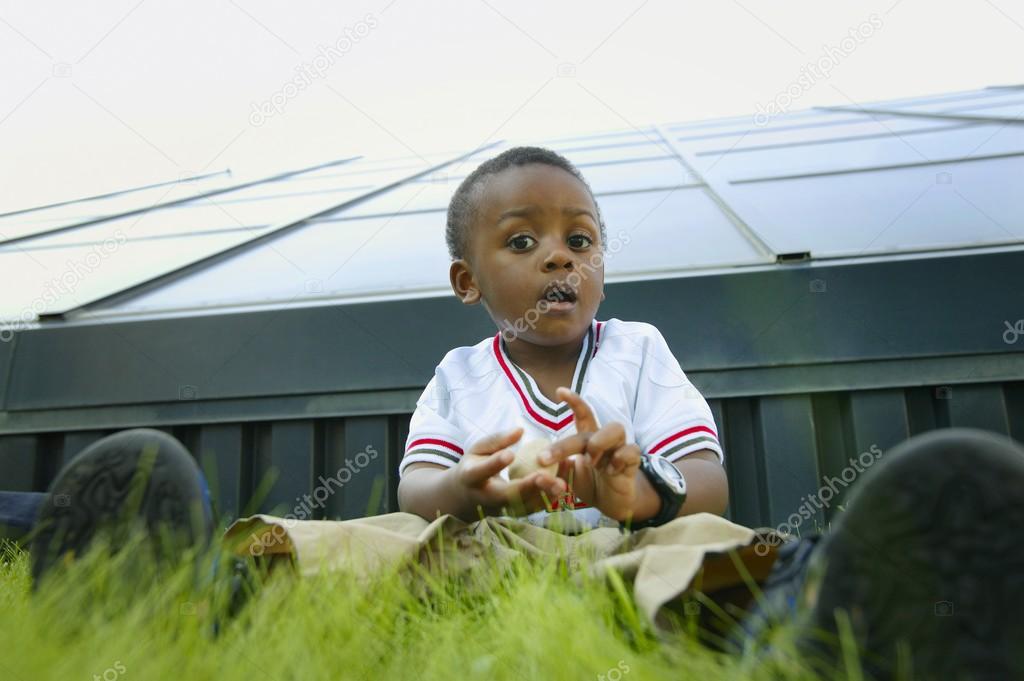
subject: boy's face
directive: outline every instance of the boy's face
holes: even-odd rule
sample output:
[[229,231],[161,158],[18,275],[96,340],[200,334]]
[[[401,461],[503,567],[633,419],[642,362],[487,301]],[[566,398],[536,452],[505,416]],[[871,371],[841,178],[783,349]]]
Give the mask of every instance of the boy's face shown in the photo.
[[[466,305],[482,302],[497,326],[530,343],[549,345],[572,342],[580,337],[589,327],[603,298],[604,262],[596,207],[586,187],[568,172],[553,166],[537,163],[511,167],[487,178],[476,196],[476,219],[470,230],[466,258],[452,263],[450,274],[453,289]],[[553,303],[549,287],[556,282],[566,285],[574,291],[574,300]]]

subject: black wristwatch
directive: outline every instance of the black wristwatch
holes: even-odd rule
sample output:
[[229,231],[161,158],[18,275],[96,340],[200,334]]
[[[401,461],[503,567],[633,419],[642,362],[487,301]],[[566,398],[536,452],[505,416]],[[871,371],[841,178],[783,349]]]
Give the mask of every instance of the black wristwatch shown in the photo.
[[658,513],[650,519],[629,523],[620,523],[620,528],[636,530],[662,525],[676,518],[686,499],[686,483],[683,475],[675,465],[660,456],[641,455],[640,469],[646,476],[661,500],[661,507]]

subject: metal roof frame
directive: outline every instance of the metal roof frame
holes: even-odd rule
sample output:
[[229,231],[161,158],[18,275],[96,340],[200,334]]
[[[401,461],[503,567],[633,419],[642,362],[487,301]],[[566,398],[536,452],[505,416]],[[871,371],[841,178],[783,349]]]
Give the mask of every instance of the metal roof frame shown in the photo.
[[291,221],[286,222],[259,235],[198,259],[187,264],[138,283],[116,292],[59,312],[41,314],[39,321],[48,321],[64,319],[101,306],[126,300],[235,256],[241,253],[280,238],[305,226],[318,219],[375,197],[424,175],[435,172],[453,163],[457,163],[468,157],[502,143],[500,140],[482,146],[436,165],[342,202]]
[[956,129],[977,127],[977,123],[958,123],[945,126],[939,126],[931,128],[921,128],[903,131],[896,133],[891,131],[808,140],[757,145],[740,146],[703,150],[696,152],[696,156],[723,155],[736,153],[755,152],[796,147],[859,141],[897,136],[901,137],[912,135],[940,132],[945,132]]
[[23,242],[33,239],[65,232],[109,221],[146,213],[151,211],[178,205],[246,188],[263,183],[270,182],[336,165],[341,165],[362,158],[361,155],[350,157],[278,174],[226,187],[216,189],[190,196],[161,203],[157,203],[145,208],[135,209],[59,227],[47,229],[34,233],[6,239],[0,239],[0,246]]
[[223,174],[231,175],[229,167],[222,170],[173,180],[169,180],[105,193],[47,204],[38,206],[0,213],[0,219],[16,215],[90,201],[109,198],[138,191],[156,188],[163,186],[197,181]]
[[[421,208],[396,212],[387,212],[350,215],[341,215],[324,218],[322,222],[343,222],[360,220],[434,213],[444,213],[447,209],[446,205],[433,208]],[[691,189],[705,187],[704,183],[699,182],[646,187],[640,189],[613,190],[601,192],[594,192],[594,196],[598,198],[606,196],[617,196],[629,194],[637,194],[653,192],[671,191],[681,189]]]
[[[679,136],[675,139],[682,141],[693,141],[726,137],[731,137],[814,128],[838,126],[859,122],[854,119],[848,120],[841,119],[799,123],[790,125],[769,126],[756,126],[741,133],[735,130],[698,135]],[[877,109],[862,107],[834,106],[820,106],[803,112],[781,115],[780,119],[794,120],[799,114],[814,111],[829,111],[870,115],[874,112],[886,115],[902,116],[913,116],[914,112],[897,109]],[[962,119],[969,122],[982,123],[999,122],[996,117],[984,117],[980,120],[974,120],[958,114],[946,112],[940,112],[934,115],[943,118]],[[973,105],[962,107],[954,107],[951,112],[974,109],[993,108],[990,106]],[[675,132],[682,132],[686,128],[679,128]],[[735,124],[741,124],[741,117]]]
[[770,246],[768,242],[751,226],[748,220],[741,216],[734,205],[729,203],[727,198],[730,193],[727,182],[722,182],[710,173],[700,173],[693,152],[686,149],[670,136],[662,126],[654,126],[654,130],[668,150],[676,157],[690,175],[700,181],[708,195],[745,239],[749,242],[756,252],[765,257],[778,257],[778,251]]
[[[930,104],[961,101],[973,98],[983,98],[987,96],[999,96],[1000,93],[995,92],[985,95],[984,90],[993,89],[1024,89],[1024,85],[1008,85],[1006,86],[990,86],[982,90],[971,90],[953,93],[939,93],[934,95],[893,100],[882,100],[894,105],[904,105],[916,103]],[[727,117],[687,122],[683,121],[663,124],[665,128],[671,132],[676,132],[688,129],[719,127],[725,125],[742,124],[742,121],[751,119],[751,113]],[[795,119],[804,116],[813,116],[816,108],[809,108],[785,113],[787,118]]]
[[[634,189],[609,189],[605,191],[594,191],[594,198],[607,197],[617,197],[626,194],[643,194],[649,191],[669,191],[675,189],[688,189],[706,185],[701,180],[679,182],[672,184],[661,184]],[[360,213],[356,215],[341,215],[324,219],[325,222],[343,222],[347,220],[357,220],[374,217],[379,218],[394,215],[416,215],[422,213],[439,213],[447,210],[447,206],[438,206],[434,208],[415,208],[411,210],[394,211],[379,213]],[[648,161],[659,161],[680,160],[673,154],[672,156],[660,156],[655,159],[637,159],[624,162],[612,161],[605,164],[577,164],[577,168],[592,168],[598,165],[613,165],[623,163],[644,163]],[[412,180],[421,184],[429,184],[431,180]],[[455,179],[462,179],[463,175],[458,175]]]
[[[195,230],[184,233],[162,233],[139,236],[133,236],[130,242],[135,243],[171,239],[180,239],[184,237],[205,236],[262,230],[268,228],[270,224],[260,224],[256,225],[230,227],[219,229],[209,229]],[[42,251],[61,249],[73,247],[83,247],[93,245],[102,244],[103,241],[89,240],[64,243],[35,246],[29,250],[34,253]]]
[[1009,125],[1024,125],[1024,114],[1015,118],[1004,117],[920,111],[913,111],[884,108],[854,107],[842,106],[824,106],[816,108],[821,110],[854,113],[873,114],[943,120],[951,120],[978,123]]
[[748,184],[772,181],[780,181],[787,180],[882,171],[909,168],[972,162],[1024,156],[1024,150],[1012,152],[1003,152],[994,154],[965,156],[941,159],[933,159],[886,165],[871,166],[854,168],[846,168],[814,172],[785,175],[743,178],[730,180],[730,184]]

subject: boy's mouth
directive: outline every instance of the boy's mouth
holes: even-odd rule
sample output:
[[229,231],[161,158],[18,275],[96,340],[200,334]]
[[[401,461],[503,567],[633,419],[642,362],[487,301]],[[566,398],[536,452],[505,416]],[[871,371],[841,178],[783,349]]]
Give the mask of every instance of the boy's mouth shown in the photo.
[[541,295],[539,299],[549,303],[549,309],[571,309],[575,304],[577,300],[577,293],[573,288],[564,282],[554,281],[547,285]]

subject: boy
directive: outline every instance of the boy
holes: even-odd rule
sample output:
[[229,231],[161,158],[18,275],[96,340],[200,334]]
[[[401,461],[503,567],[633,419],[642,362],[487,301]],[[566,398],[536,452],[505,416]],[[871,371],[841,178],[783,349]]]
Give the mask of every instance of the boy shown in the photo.
[[[401,513],[343,522],[298,521],[262,516],[240,520],[228,530],[228,540],[241,540],[252,555],[295,555],[301,572],[343,568],[371,574],[381,565],[440,557],[465,564],[515,551],[538,555],[584,554],[631,577],[637,605],[652,619],[691,587],[695,576],[729,587],[731,562],[716,559],[733,550],[765,590],[767,608],[756,607],[747,624],[789,616],[794,602],[802,603],[804,648],[811,648],[815,631],[836,632],[835,608],[850,612],[852,628],[873,672],[886,677],[905,661],[908,642],[919,678],[1016,678],[1024,674],[1021,656],[1024,633],[1015,606],[1024,606],[1024,549],[1011,538],[1024,522],[1024,450],[1011,440],[973,431],[936,432],[908,440],[867,473],[826,538],[814,537],[763,552],[755,532],[719,517],[728,503],[723,455],[709,406],[686,378],[661,335],[648,323],[594,320],[603,292],[604,223],[589,188],[572,164],[551,151],[516,147],[483,164],[466,179],[451,201],[447,234],[452,288],[464,304],[482,304],[500,331],[494,338],[448,352],[425,389],[412,418],[399,489]],[[95,444],[73,461],[52,484],[50,500],[81,499],[97,480],[121,480],[138,466],[146,442],[158,449],[147,494],[138,512],[152,524],[184,525],[183,507],[201,497],[202,477],[183,463],[190,457],[178,443],[152,431],[127,431]],[[39,519],[44,539],[33,546],[33,571],[37,577],[64,551],[84,547],[101,518],[125,506],[127,484],[102,485],[102,513],[88,503],[46,503]],[[507,473],[516,446],[540,437],[550,443],[537,463],[557,466],[557,474],[539,471],[511,480]],[[492,516],[525,514],[527,522]],[[624,536],[617,525],[642,531]]]
[[[451,257],[450,278],[453,290],[465,305],[482,304],[500,332],[492,339],[449,352],[424,391],[412,420],[399,491],[400,507],[429,519],[445,512],[470,521],[515,505],[535,512],[528,521],[546,525],[546,501],[571,506],[576,526],[590,528],[610,520],[646,525],[659,513],[662,502],[649,478],[640,471],[641,453],[659,454],[678,468],[689,490],[685,501],[661,522],[685,513],[725,513],[728,489],[714,421],[707,403],[688,381],[658,330],[645,322],[594,321],[603,294],[606,229],[590,189],[574,167],[557,154],[540,148],[514,148],[481,165],[463,181],[450,202],[446,235]],[[499,476],[513,460],[512,444],[524,439],[550,439],[552,451],[541,456],[540,464],[562,463],[560,476],[539,472],[513,482]],[[566,479],[574,481],[569,494]]]

